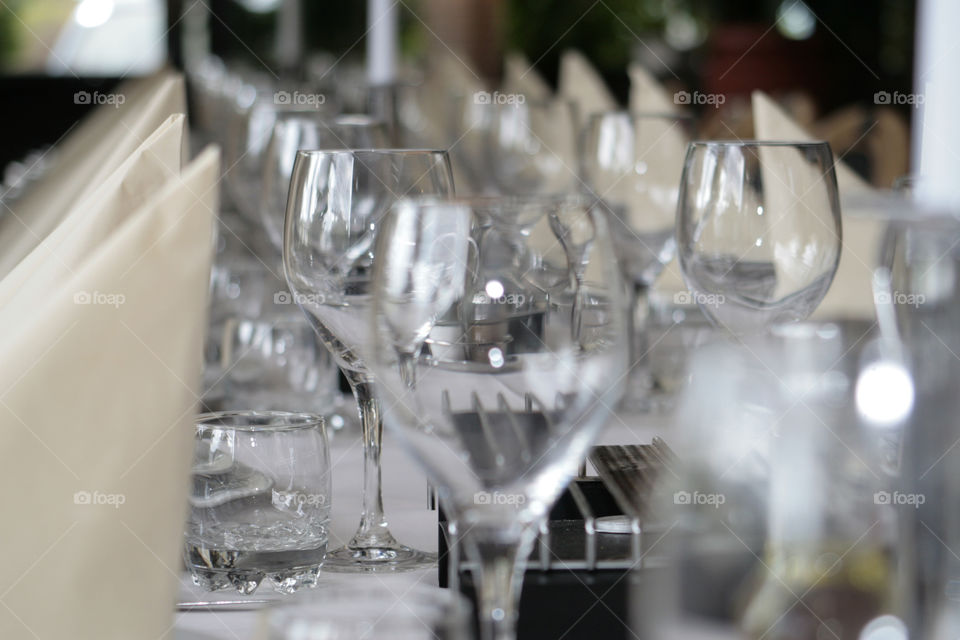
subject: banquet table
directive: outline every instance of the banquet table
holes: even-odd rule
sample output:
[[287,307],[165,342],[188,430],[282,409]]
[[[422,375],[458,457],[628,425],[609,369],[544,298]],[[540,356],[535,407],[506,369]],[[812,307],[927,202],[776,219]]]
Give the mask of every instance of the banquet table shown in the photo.
[[[436,552],[438,543],[437,512],[428,509],[427,479],[411,458],[399,449],[388,430],[384,435],[383,477],[384,504],[391,530],[401,542],[424,550]],[[355,432],[331,434],[331,467],[333,471],[333,494],[330,548],[342,545],[354,533],[359,516],[362,451],[359,438]],[[177,611],[174,629],[176,640],[247,640],[255,636],[259,612],[252,607],[235,609]],[[611,419],[598,444],[648,443],[654,435],[664,435],[664,427],[669,424],[669,415],[629,415],[621,413]],[[436,568],[393,575],[368,575],[324,573],[316,590],[333,589],[347,581],[381,581],[399,595],[413,582],[436,586],[438,578]],[[231,591],[208,593],[193,586],[188,575],[183,574],[180,601],[238,600],[244,598]],[[273,592],[269,584],[264,584],[250,598],[259,600],[283,598]]]

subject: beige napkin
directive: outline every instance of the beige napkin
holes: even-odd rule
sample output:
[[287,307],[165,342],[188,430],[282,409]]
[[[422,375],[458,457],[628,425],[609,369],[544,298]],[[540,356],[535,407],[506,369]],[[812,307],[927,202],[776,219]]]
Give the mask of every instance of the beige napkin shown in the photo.
[[586,57],[576,50],[568,50],[563,53],[560,60],[558,87],[558,94],[576,104],[581,129],[585,124],[593,113],[612,111],[618,109],[618,105],[603,80]]
[[506,54],[504,61],[504,75],[502,83],[504,93],[517,94],[523,95],[528,102],[543,102],[549,100],[553,97],[553,92],[547,83],[526,57],[518,51]]
[[631,112],[642,113],[671,113],[683,111],[675,101],[673,95],[668,92],[655,77],[639,64],[631,63],[628,68],[628,73],[630,80],[629,108]]
[[[117,639],[170,637],[178,580],[192,441],[190,426],[197,399],[216,196],[218,153],[209,149],[116,227],[43,296],[13,297],[0,317],[0,358],[6,364],[0,371],[0,479],[6,487],[3,508],[5,526],[0,527],[0,638],[42,638]],[[98,217],[112,213],[111,208],[91,201],[89,218],[75,223],[77,229],[102,222]],[[146,161],[129,172],[152,170]]]
[[[825,298],[812,316],[813,319],[838,318],[873,318],[875,314],[872,287],[872,277],[885,227],[882,222],[841,212],[843,241],[839,267],[833,282]],[[811,136],[794,122],[769,96],[757,90],[752,97],[756,135],[758,139],[773,140],[812,140]],[[841,198],[871,193],[872,188],[840,160],[835,167]]]
[[15,296],[25,299],[30,296],[35,302],[73,272],[90,253],[99,244],[131,213],[136,210],[172,177],[179,173],[181,165],[181,152],[186,116],[177,114],[171,116],[155,131],[93,192],[78,200],[69,210],[62,222],[0,282],[0,319],[7,313],[11,299]]
[[47,174],[31,186],[28,192],[0,217],[0,277],[4,276],[21,260],[61,221],[72,204],[84,195],[90,193],[133,152],[135,148],[171,114],[185,111],[185,97],[183,81],[180,75],[165,71],[153,77],[125,83],[111,93],[124,98],[120,106],[110,103],[102,104],[55,146],[52,166]]

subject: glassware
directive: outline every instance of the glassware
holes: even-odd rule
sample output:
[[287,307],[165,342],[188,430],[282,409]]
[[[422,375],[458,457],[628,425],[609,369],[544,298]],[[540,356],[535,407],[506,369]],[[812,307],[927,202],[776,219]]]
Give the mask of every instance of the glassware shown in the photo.
[[326,571],[398,571],[434,564],[435,556],[399,544],[390,533],[383,512],[380,484],[381,407],[374,395],[375,379],[360,351],[372,342],[368,317],[371,303],[370,286],[376,256],[374,244],[381,218],[393,201],[404,195],[452,193],[453,185],[446,152],[422,150],[356,150],[352,151],[299,151],[294,166],[286,217],[283,254],[286,276],[295,301],[304,310],[324,344],[333,354],[352,387],[359,406],[363,429],[364,459],[363,509],[359,529],[345,547],[328,553]]
[[[639,598],[639,634],[646,638],[726,637],[786,639],[831,637],[842,640],[884,636],[894,610],[896,557],[892,554],[896,531],[893,518],[901,500],[883,471],[880,431],[861,417],[862,381],[878,354],[872,321],[778,324],[765,332],[738,340],[717,341],[698,350],[694,357],[692,381],[684,396],[670,440],[677,457],[663,477],[649,530],[663,530],[659,545],[666,567],[646,577]],[[715,635],[693,633],[711,628]]]
[[841,221],[836,179],[830,147],[826,142],[719,141],[690,143],[685,162],[679,197],[677,241],[681,269],[691,295],[712,321],[734,333],[745,333],[773,324],[804,319],[814,310],[826,294],[840,261]]
[[297,152],[302,149],[371,149],[388,147],[389,139],[386,125],[381,121],[362,115],[342,115],[328,120],[300,111],[277,112],[272,134],[263,156],[262,179],[259,208],[261,221],[271,242],[279,251],[283,248],[283,222],[291,176]]
[[580,191],[580,183],[577,172],[577,137],[575,109],[572,103],[562,100],[543,102],[528,101],[522,94],[495,94],[489,97],[493,110],[486,147],[487,167],[499,192],[505,195],[519,196],[568,194]]
[[316,591],[270,607],[261,616],[257,639],[262,640],[354,640],[361,638],[368,640],[388,639],[407,640],[468,640],[473,638],[471,608],[469,602],[457,592],[418,584],[399,584],[392,587],[387,584],[358,584],[348,583],[322,587]]
[[477,565],[480,618],[485,638],[513,638],[519,589],[535,532],[602,428],[621,395],[626,371],[626,314],[621,294],[622,282],[603,215],[581,199],[511,199],[445,200],[425,198],[398,200],[384,222],[378,239],[374,283],[374,347],[378,388],[387,412],[387,422],[438,488],[441,503],[457,524],[461,544]]
[[323,418],[312,414],[281,412],[229,411],[197,416],[190,510],[184,537],[184,559],[195,584],[211,591],[232,588],[245,595],[253,593],[267,577],[277,592],[288,593],[316,585],[327,547],[331,489],[329,454]]
[[606,210],[620,265],[631,291],[631,364],[644,363],[631,369],[631,389],[637,389],[626,398],[629,409],[650,409],[646,397],[654,388],[646,356],[650,348],[646,328],[649,310],[647,297],[649,289],[667,264],[673,259],[676,249],[675,237],[678,191],[692,122],[690,118],[675,114],[638,114],[619,111],[594,114],[588,120],[583,132],[580,170],[588,191]]

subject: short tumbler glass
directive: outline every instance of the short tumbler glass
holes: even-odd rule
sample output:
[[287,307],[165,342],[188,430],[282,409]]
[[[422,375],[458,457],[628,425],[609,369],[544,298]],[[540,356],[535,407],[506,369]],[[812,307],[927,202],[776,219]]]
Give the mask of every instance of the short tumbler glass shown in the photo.
[[185,528],[184,559],[195,584],[211,591],[233,588],[245,595],[253,593],[266,577],[278,593],[292,593],[303,587],[314,587],[327,549],[331,490],[329,451],[323,418],[312,414],[274,411],[225,411],[197,416],[189,518]]

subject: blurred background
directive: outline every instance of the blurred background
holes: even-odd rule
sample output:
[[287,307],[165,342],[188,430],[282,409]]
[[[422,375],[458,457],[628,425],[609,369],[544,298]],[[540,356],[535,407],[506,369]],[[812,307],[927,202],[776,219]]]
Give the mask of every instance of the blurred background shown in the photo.
[[[749,91],[759,88],[774,95],[799,122],[830,142],[849,164],[876,184],[889,186],[891,178],[906,173],[911,104],[884,104],[875,94],[912,91],[914,0],[878,0],[868,3],[842,3],[829,0],[743,0],[723,3],[706,0],[400,0],[400,51],[412,70],[420,67],[438,52],[455,51],[492,86],[497,85],[505,52],[522,52],[549,83],[555,83],[561,52],[578,48],[599,69],[615,97],[625,105],[629,87],[627,64],[640,62],[672,91],[692,89],[727,96],[723,106],[692,105],[706,121],[701,133],[708,137],[750,136]],[[331,78],[363,63],[366,2],[255,0],[6,0],[0,9],[0,113],[6,122],[25,126],[8,126],[0,157],[3,164],[57,140],[91,105],[69,100],[76,91],[108,90],[121,78],[147,74],[165,65],[182,67],[211,53],[254,74],[303,74],[307,65],[321,64],[335,70]],[[890,166],[878,167],[872,149],[886,147]]]

